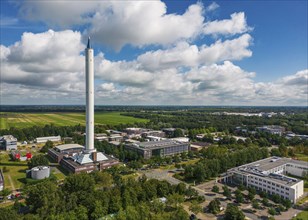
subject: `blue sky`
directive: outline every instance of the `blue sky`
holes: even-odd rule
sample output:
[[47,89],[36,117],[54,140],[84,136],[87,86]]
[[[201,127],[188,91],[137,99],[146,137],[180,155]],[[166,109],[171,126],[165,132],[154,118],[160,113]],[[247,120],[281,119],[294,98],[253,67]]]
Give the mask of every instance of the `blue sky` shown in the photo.
[[[3,85],[2,98],[6,104],[14,104],[11,98],[16,97],[18,90],[27,93],[38,93],[34,96],[30,95],[22,99],[18,98],[18,103],[26,102],[32,104],[39,102],[46,104],[82,104],[84,99],[83,95],[72,99],[71,93],[76,92],[82,94],[82,84],[78,89],[71,85],[61,85],[56,89],[50,89],[51,84],[44,79],[40,80],[37,84],[28,82],[28,78],[42,77],[43,74],[35,76],[33,72],[39,72],[16,62],[25,63],[24,57],[17,59],[13,52],[18,50],[26,54],[37,53],[33,51],[27,51],[22,42],[19,47],[13,45],[20,41],[24,32],[36,34],[45,33],[50,29],[56,33],[66,31],[77,31],[81,37],[80,45],[84,44],[85,37],[90,33],[93,37],[93,43],[100,69],[96,75],[97,95],[96,104],[169,104],[228,104],[251,105],[306,105],[307,90],[305,86],[307,82],[307,1],[172,1],[158,2],[153,10],[161,11],[165,6],[166,12],[153,13],[153,17],[141,13],[149,9],[148,2],[143,2],[141,11],[133,15],[140,16],[140,25],[144,30],[128,28],[121,26],[121,21],[130,24],[125,17],[117,16],[117,10],[128,14],[135,13],[135,7],[128,7],[124,10],[119,5],[110,3],[109,7],[115,11],[113,15],[108,14],[108,10],[104,8],[107,1],[101,3],[86,10],[81,10],[77,4],[71,7],[73,12],[59,10],[64,5],[47,5],[51,2],[39,5],[32,1],[24,1],[17,3],[10,1],[1,1],[1,51],[9,51],[1,61],[6,68],[1,68]],[[239,39],[243,46],[238,49],[233,45],[231,49],[224,44],[218,47],[226,53],[208,63],[209,56],[219,53],[214,49],[205,52],[205,56],[189,62],[184,59],[173,61],[178,64],[174,66],[160,61],[159,66],[151,67],[148,59],[167,59],[170,51],[180,49],[179,43],[185,44],[184,48],[195,46],[199,48],[201,55],[201,48],[210,46],[219,42],[231,41]],[[188,22],[186,26],[175,28],[175,37],[165,34],[168,28],[159,28],[151,35],[153,29],[159,25],[163,27],[174,23],[164,18],[173,15],[177,19]],[[234,26],[242,24],[241,30],[233,31],[227,26],[231,23],[219,23],[222,27],[218,31],[213,25],[207,30],[205,26],[214,21],[232,20]],[[174,82],[170,89],[164,89],[161,81],[152,83],[151,77],[156,79],[165,77],[167,81]],[[68,68],[53,72],[39,67],[50,79],[58,74],[70,72]],[[99,26],[104,19],[111,21],[117,20],[109,30],[115,31],[106,35],[106,28]],[[232,79],[251,86],[240,88],[237,84],[232,88],[227,87],[228,83],[232,83]],[[229,74],[230,81],[221,86],[218,80],[225,74]],[[143,97],[149,90],[158,92],[148,100]],[[10,69],[21,70],[20,74],[14,78],[9,74]],[[55,12],[49,16],[38,12],[49,8]],[[234,13],[239,14],[244,12],[244,21],[238,16],[233,21],[230,17]],[[184,16],[191,6],[195,6],[196,10],[186,17]],[[188,24],[194,24],[190,35],[185,33]],[[71,71],[77,75],[76,80],[81,84],[77,79],[82,72],[82,68]],[[142,22],[143,16],[147,17],[144,22],[149,21],[149,31]],[[80,15],[80,21],[71,19],[64,14],[71,14],[72,19]],[[83,54],[81,50],[76,52],[71,59],[77,59],[78,54]],[[152,54],[145,59],[137,59],[141,56],[148,53]],[[223,73],[228,66],[235,73]],[[61,61],[57,57],[42,62]],[[182,93],[176,90],[182,87],[189,90]],[[101,66],[107,62],[112,71]],[[138,21],[132,20],[132,25],[139,27]],[[46,94],[53,94],[52,98],[46,101]],[[114,73],[114,77],[106,76],[108,71]],[[301,89],[296,91],[299,87],[293,83],[298,81]],[[284,91],[284,86],[293,86]],[[69,7],[69,2],[65,2],[65,7]],[[156,20],[151,30],[151,22]],[[135,78],[130,82],[129,77]],[[201,91],[204,84],[206,89]],[[241,54],[234,54],[242,50]],[[181,101],[174,102],[175,98]],[[95,13],[100,15],[95,18]],[[61,35],[66,38],[71,36]],[[67,50],[68,54],[74,53]],[[162,51],[167,54],[162,56]],[[204,32],[200,31],[204,26]],[[160,67],[167,64],[165,68]],[[14,88],[13,93],[10,88]],[[226,91],[227,95],[222,90]]]

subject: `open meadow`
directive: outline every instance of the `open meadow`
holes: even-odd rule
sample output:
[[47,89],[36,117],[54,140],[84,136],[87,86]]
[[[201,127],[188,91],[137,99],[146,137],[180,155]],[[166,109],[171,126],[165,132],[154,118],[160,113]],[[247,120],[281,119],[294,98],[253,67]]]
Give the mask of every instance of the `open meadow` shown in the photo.
[[[61,112],[57,113],[12,113],[2,112],[0,115],[0,129],[8,129],[12,127],[19,128],[31,127],[36,125],[39,126],[43,126],[47,124],[53,124],[57,126],[68,126],[81,124],[84,125],[85,123],[85,113],[65,113]],[[141,122],[146,122],[149,120],[125,116],[121,115],[121,112],[99,112],[95,114],[95,124],[104,124],[113,125],[130,123]]]

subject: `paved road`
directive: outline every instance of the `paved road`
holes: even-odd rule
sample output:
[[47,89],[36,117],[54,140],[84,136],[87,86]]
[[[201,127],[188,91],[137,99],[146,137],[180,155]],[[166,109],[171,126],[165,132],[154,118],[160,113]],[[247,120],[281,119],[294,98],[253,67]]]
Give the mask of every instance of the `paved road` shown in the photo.
[[16,191],[14,190],[16,189],[11,177],[9,173],[8,176],[8,178],[12,188],[12,191]]

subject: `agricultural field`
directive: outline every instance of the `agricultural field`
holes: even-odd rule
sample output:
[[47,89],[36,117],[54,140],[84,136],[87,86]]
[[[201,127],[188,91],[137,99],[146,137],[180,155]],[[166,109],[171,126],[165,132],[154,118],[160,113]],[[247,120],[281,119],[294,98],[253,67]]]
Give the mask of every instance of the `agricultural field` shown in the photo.
[[[0,115],[0,129],[8,129],[12,127],[19,128],[31,127],[35,125],[42,126],[48,124],[53,124],[57,126],[68,126],[80,124],[85,124],[85,113],[60,113],[62,112],[56,113],[6,113],[2,112]],[[99,113],[95,113],[95,124],[104,124],[113,125],[130,123],[141,122],[146,122],[149,120],[142,119],[126,116],[121,115],[121,112],[101,112]]]

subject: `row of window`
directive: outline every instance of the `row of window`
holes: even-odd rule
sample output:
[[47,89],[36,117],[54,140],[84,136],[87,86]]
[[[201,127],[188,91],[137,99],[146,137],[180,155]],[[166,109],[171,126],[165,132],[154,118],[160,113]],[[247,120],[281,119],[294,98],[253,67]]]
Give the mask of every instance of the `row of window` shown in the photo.
[[[264,187],[268,186],[266,187],[271,188],[270,184],[271,185],[276,187],[272,187],[272,189],[279,188],[289,191],[289,188],[282,186],[278,184],[272,183],[269,181],[263,180],[264,183],[268,183],[270,185],[263,184],[263,188]],[[254,183],[258,185],[261,185],[262,187],[262,183],[260,183],[261,181],[259,182],[251,180],[251,181],[249,182]]]

